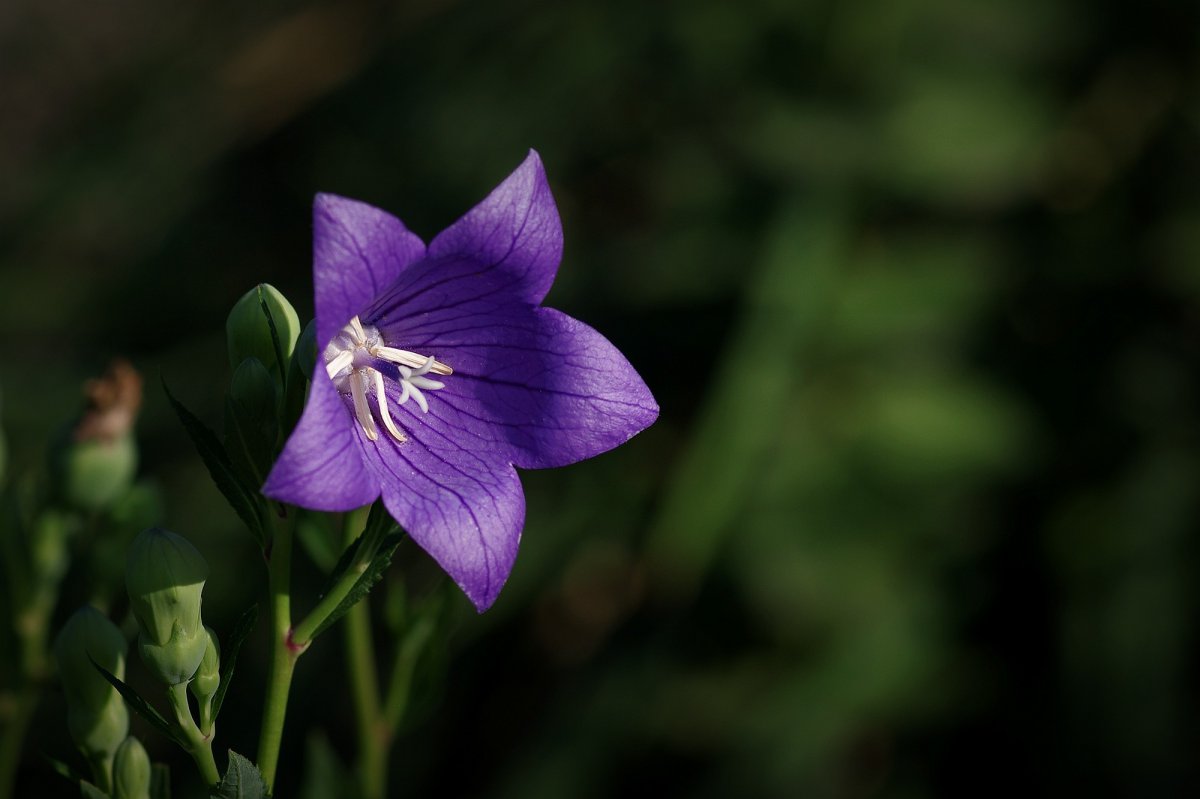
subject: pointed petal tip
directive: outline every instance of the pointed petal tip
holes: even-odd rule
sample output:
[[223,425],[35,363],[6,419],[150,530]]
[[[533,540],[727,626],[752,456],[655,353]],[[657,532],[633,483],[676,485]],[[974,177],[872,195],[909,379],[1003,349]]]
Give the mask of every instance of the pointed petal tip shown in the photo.
[[484,199],[431,241],[428,252],[431,257],[456,257],[470,259],[485,268],[495,269],[512,277],[514,290],[523,302],[538,304],[550,288],[562,256],[562,232],[561,221],[540,156],[536,150],[530,149],[524,161],[493,189]]
[[480,595],[467,590],[466,586],[460,584],[459,586],[474,607],[477,613],[481,615],[492,607],[499,595],[499,590]]

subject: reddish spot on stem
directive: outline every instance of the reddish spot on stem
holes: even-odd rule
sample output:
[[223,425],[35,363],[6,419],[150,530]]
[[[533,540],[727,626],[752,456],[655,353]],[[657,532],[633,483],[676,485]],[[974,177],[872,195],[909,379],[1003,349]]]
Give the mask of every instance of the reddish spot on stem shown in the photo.
[[290,653],[297,656],[305,651],[311,643],[311,641],[300,644],[294,641],[293,636],[294,632],[294,628],[289,628],[285,638],[285,645]]

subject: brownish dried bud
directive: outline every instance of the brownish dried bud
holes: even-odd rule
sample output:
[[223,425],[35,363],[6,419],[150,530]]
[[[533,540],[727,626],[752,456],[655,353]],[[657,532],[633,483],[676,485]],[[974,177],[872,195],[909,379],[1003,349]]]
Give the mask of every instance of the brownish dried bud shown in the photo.
[[74,438],[77,442],[94,441],[110,442],[130,434],[141,406],[143,393],[143,379],[128,361],[115,359],[102,377],[88,380],[83,389],[88,402],[84,415],[74,430]]

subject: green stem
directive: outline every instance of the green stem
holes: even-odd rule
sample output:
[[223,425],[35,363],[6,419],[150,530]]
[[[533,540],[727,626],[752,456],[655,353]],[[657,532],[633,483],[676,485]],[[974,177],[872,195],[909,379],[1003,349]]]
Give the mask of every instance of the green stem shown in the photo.
[[10,712],[0,720],[0,799],[7,799],[12,796],[18,767],[27,729],[32,720],[48,670],[48,658],[46,648],[49,620],[56,598],[54,591],[47,589],[38,594],[27,609],[17,615],[13,623],[19,639],[21,684]]
[[107,795],[113,791],[113,767],[115,756],[112,752],[108,754],[95,754],[87,757],[91,769],[93,784]]
[[364,799],[383,799],[386,792],[387,770],[386,754],[391,739],[382,725],[379,690],[373,642],[371,636],[369,601],[365,598],[348,612],[345,625],[348,666],[355,706],[360,755],[360,776]]
[[[292,525],[290,520],[282,524],[276,524],[269,558],[268,569],[272,629],[271,636],[272,657],[259,741],[258,764],[269,791],[273,791],[278,762],[289,692],[296,661],[303,652],[305,647],[295,645],[292,634],[290,598],[290,568],[292,541]],[[294,518],[294,508],[290,516]]]
[[[337,608],[353,588],[361,575],[365,572],[378,549],[382,539],[377,533],[364,536],[352,562],[316,606],[295,626],[292,637],[295,646],[308,647],[315,632],[321,625]],[[361,509],[346,516],[346,529],[352,533],[348,545],[353,543],[354,531],[362,529],[361,517],[364,511]]]
[[168,693],[170,703],[174,711],[177,725],[179,730],[187,741],[187,750],[195,762],[204,780],[211,786],[220,783],[220,774],[214,759],[211,746],[212,736],[205,736],[196,725],[189,706],[187,682],[169,686]]
[[2,721],[2,733],[0,733],[0,799],[8,799],[13,796],[14,783],[27,728],[32,719],[40,693],[32,688],[25,688],[12,699],[11,714],[6,714]]
[[390,735],[394,735],[403,719],[409,704],[412,681],[418,659],[435,631],[435,619],[429,616],[420,616],[403,637],[393,665],[383,713],[383,722]]

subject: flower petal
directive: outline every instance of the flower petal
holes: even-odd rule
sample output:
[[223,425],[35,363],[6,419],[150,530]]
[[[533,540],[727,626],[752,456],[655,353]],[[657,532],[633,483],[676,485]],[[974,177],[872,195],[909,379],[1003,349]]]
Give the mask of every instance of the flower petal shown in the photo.
[[355,432],[356,424],[343,399],[331,381],[319,370],[310,390],[308,401],[302,416],[267,478],[262,490],[264,495],[283,502],[315,510],[347,511],[373,502],[380,494],[378,477],[364,463],[362,447]]
[[539,155],[531,149],[525,161],[478,205],[433,239],[429,247],[430,258],[466,257],[485,267],[502,271],[520,282],[519,296],[528,303],[539,304],[551,286],[562,256],[562,235],[561,222]]
[[472,447],[489,446],[521,468],[543,468],[567,465],[616,447],[650,425],[658,417],[658,407],[650,391],[628,360],[605,338],[589,326],[555,310],[507,302],[487,290],[487,275],[474,278],[483,296],[460,300],[438,310],[426,310],[381,329],[388,340],[401,340],[404,346],[434,356],[453,367],[455,373],[443,379],[446,387],[430,397],[430,413],[456,429],[469,431]]
[[403,268],[425,256],[425,246],[421,239],[409,231],[399,219],[367,204],[329,194],[318,194],[314,202],[314,274],[317,339],[319,351],[356,315],[361,313],[400,273]]
[[481,613],[492,604],[507,579],[516,556],[524,519],[524,495],[514,467],[485,450],[474,450],[462,431],[451,429],[439,419],[416,412],[405,418],[408,441],[398,442],[384,434],[372,445],[375,456],[367,460],[378,472],[385,507],[414,540],[453,578]]

